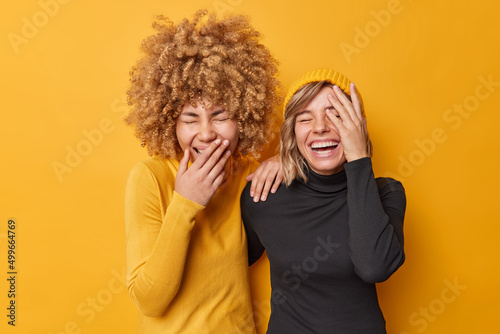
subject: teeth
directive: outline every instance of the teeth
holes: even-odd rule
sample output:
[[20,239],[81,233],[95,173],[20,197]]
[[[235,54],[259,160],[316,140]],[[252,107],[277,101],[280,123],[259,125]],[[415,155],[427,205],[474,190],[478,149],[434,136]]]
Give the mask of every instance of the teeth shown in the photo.
[[204,150],[200,150],[196,148],[194,148],[197,154],[200,155],[201,155]]
[[317,148],[334,147],[338,146],[339,143],[338,142],[330,141],[328,142],[315,142],[311,144],[311,148],[315,149]]
[[320,156],[322,155],[326,155],[325,156],[329,154],[334,150],[332,149],[333,150],[321,151],[314,151],[315,153],[316,154]]

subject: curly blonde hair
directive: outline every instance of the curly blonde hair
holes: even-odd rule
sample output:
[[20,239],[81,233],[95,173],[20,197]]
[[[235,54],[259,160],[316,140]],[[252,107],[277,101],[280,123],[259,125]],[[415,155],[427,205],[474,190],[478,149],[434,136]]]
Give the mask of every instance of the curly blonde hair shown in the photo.
[[209,105],[218,105],[225,109],[238,123],[239,140],[235,156],[250,154],[257,158],[270,138],[269,128],[273,126],[276,119],[275,107],[280,103],[281,97],[277,90],[281,87],[277,77],[277,61],[266,47],[259,42],[260,34],[250,25],[247,17],[239,15],[218,20],[215,15],[201,10],[194,15],[193,20],[184,19],[176,25],[166,17],[160,16],[152,23],[157,33],[143,40],[141,48],[144,55],[132,69],[130,73],[131,86],[127,92],[128,104],[132,106],[131,111],[124,119],[127,124],[135,126],[135,135],[142,140],[142,145],[147,147],[149,155],[156,155],[168,158],[177,158],[180,151],[175,129],[177,119],[185,104],[189,103],[195,108],[199,102],[205,106],[204,99]]

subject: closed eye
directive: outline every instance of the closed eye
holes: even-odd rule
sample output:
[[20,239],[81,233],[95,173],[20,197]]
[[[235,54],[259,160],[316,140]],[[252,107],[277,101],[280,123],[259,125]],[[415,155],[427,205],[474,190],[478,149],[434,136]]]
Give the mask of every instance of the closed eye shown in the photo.
[[227,117],[225,118],[218,118],[213,120],[217,122],[222,122],[226,121],[230,119],[231,118]]
[[340,116],[337,111],[333,106],[330,106],[325,109],[328,110],[332,112],[332,114],[338,118],[340,118]]
[[296,119],[296,123],[300,123],[304,124],[312,121],[313,119],[311,116],[311,111],[307,110],[304,110],[297,114]]

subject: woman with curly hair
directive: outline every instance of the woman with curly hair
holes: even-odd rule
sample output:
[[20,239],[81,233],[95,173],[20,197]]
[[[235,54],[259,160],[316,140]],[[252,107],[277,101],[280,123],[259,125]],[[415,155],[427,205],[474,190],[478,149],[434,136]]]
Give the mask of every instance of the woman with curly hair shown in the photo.
[[[278,102],[277,62],[259,41],[260,34],[251,27],[246,16],[235,16],[220,20],[204,11],[198,11],[191,21],[185,19],[177,25],[162,16],[153,25],[158,32],[142,42],[144,56],[131,71],[131,86],[127,94],[132,109],[125,121],[135,127],[135,132],[152,157],[135,165],[130,173],[125,194],[127,258],[127,282],[129,293],[139,310],[139,333],[255,333],[249,285],[246,235],[241,221],[239,196],[246,183],[245,177],[256,170],[258,164],[251,156],[256,158],[269,138],[269,129],[272,125],[274,109]],[[278,173],[279,166],[268,168],[273,176]]]
[[343,334],[354,333],[385,334],[385,321],[378,303],[375,283],[388,279],[404,262],[403,222],[406,204],[405,192],[401,183],[391,178],[374,178],[371,161],[372,144],[369,139],[361,100],[354,85],[344,75],[330,69],[318,69],[306,73],[292,85],[285,99],[285,118],[280,131],[280,155],[286,187],[281,187],[265,202],[255,203],[245,187],[241,197],[241,210],[247,233],[250,265],[259,259],[266,249],[270,264],[272,292],[271,297],[271,313],[267,333],[336,333]]

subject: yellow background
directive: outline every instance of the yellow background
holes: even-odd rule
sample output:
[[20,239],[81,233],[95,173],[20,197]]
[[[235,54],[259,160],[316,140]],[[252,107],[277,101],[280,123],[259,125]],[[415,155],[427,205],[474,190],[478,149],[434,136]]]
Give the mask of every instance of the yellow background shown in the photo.
[[[128,71],[138,57],[141,39],[152,33],[151,22],[154,14],[164,14],[177,21],[201,8],[216,9],[220,12],[249,14],[255,27],[264,34],[264,42],[280,61],[280,78],[285,88],[302,72],[317,67],[332,67],[350,76],[363,94],[371,137],[375,148],[374,162],[376,175],[388,175],[402,180],[407,192],[408,203],[405,227],[407,260],[403,267],[378,289],[389,333],[500,333],[500,309],[499,220],[498,135],[500,96],[499,5],[492,1],[430,1],[418,0],[334,1],[204,0],[190,1],[129,1],[64,0],[55,7],[52,0],[1,1],[0,27],[2,120],[0,124],[1,147],[0,266],[0,332],[5,333],[135,333],[137,312],[124,287],[125,246],[123,200],[125,180],[132,165],[148,155],[121,120],[127,109],[122,96],[128,87]],[[15,329],[7,325],[7,223],[12,217],[17,225],[17,316]],[[268,266],[263,260],[251,270],[256,315],[261,333],[265,330],[269,308]],[[70,154],[71,149],[83,152],[80,159]],[[56,174],[54,165],[67,167]],[[459,289],[451,290],[448,285],[459,284]],[[455,111],[464,105],[462,116]]]

